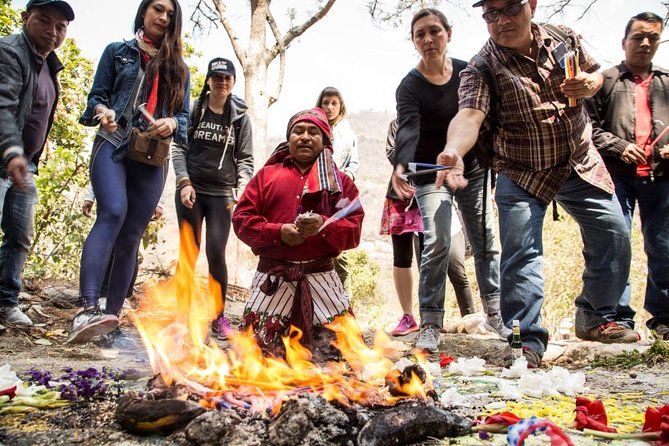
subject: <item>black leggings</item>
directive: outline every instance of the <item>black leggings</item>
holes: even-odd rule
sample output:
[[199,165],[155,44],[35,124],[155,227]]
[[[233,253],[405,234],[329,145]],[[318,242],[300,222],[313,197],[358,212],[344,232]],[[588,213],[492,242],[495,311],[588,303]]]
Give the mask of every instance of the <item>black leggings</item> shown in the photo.
[[179,191],[177,190],[175,199],[177,216],[180,229],[184,222],[189,223],[193,230],[196,245],[199,253],[201,241],[202,223],[206,218],[206,245],[205,249],[210,275],[221,287],[221,303],[225,302],[228,280],[227,267],[225,259],[225,253],[231,225],[231,206],[232,201],[230,197],[206,195],[197,193],[195,203],[192,209],[188,209],[182,204]]
[[[448,276],[449,280],[453,286],[461,316],[469,314],[476,313],[476,309],[473,300],[471,288],[468,281],[465,268],[465,242],[464,231],[451,238],[451,248],[449,253]],[[416,238],[412,232],[399,235],[391,235],[393,250],[393,266],[399,268],[411,268],[414,251],[417,259],[420,259],[423,246],[423,235],[421,232]]]
[[399,268],[410,268],[412,264],[414,253],[415,251],[416,258],[420,259],[423,247],[423,243],[424,237],[422,233],[418,234],[417,238],[413,232],[408,232],[398,235],[392,234],[391,236],[393,251],[393,266]]

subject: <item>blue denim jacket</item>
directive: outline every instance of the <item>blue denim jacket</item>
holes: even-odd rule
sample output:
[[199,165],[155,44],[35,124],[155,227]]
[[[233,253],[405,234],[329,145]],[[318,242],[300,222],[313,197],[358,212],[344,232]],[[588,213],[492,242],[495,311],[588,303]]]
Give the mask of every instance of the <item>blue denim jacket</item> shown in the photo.
[[[121,117],[133,94],[137,82],[141,81],[139,74],[141,66],[141,56],[136,40],[132,40],[108,44],[101,57],[88,98],[87,108],[79,121],[82,125],[95,126],[100,123],[94,118],[96,106],[101,104],[115,111],[118,120]],[[178,112],[173,115],[178,124],[173,136],[175,144],[187,144],[187,132],[190,109],[190,94],[189,75],[186,80],[184,104]],[[122,158],[127,150],[127,140],[133,125],[126,125],[124,138],[119,148],[114,154],[114,159]],[[161,117],[167,117],[167,111],[165,105],[161,113]]]

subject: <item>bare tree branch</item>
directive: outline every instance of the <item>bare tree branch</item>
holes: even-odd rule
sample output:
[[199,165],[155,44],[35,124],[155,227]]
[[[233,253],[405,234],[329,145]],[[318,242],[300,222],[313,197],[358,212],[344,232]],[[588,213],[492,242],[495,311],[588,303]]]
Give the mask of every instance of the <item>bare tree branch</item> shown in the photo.
[[[279,52],[279,73],[277,83],[277,88],[275,94],[269,97],[269,106],[273,105],[279,98],[282,88],[285,72],[286,56],[285,52],[287,48],[283,46],[283,41],[281,33],[271,12],[268,9],[267,22],[278,46]],[[269,64],[273,58],[268,61]]]
[[207,33],[211,28],[213,26],[218,28],[218,16],[216,12],[209,4],[206,0],[198,0],[198,2],[195,6],[194,10],[190,17],[191,22],[194,24],[194,28],[204,33],[204,25],[202,19],[202,17],[207,24]]
[[334,4],[336,0],[328,0],[326,4],[303,23],[299,26],[292,27],[286,34],[281,41],[277,42],[272,48],[269,53],[270,55],[270,61],[274,59],[280,52],[280,48],[283,47],[283,52],[288,47],[293,40],[303,34],[308,29],[326,15]]
[[246,52],[242,47],[234,29],[226,13],[226,7],[221,0],[212,0],[220,21],[228,35],[230,41],[237,58],[242,66],[245,67],[247,63],[247,56]]
[[[551,4],[545,7],[551,11],[546,20],[549,21],[554,17],[562,13],[570,7],[577,7],[581,5],[576,5],[574,0],[556,0]],[[583,8],[583,12],[577,19],[577,21],[581,20],[587,13],[599,0],[589,0],[588,4]]]

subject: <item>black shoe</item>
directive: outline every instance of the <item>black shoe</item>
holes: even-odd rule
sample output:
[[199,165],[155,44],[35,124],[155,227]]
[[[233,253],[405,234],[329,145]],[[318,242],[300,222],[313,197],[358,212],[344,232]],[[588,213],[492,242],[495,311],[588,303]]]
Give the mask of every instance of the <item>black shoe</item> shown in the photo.
[[653,330],[657,338],[658,337],[664,340],[669,340],[669,323],[661,323],[657,325],[656,325],[654,329]]
[[70,323],[69,336],[65,343],[68,344],[84,344],[91,341],[94,337],[104,335],[118,327],[119,321],[118,317],[114,315],[102,313],[98,306],[86,308],[78,313]]

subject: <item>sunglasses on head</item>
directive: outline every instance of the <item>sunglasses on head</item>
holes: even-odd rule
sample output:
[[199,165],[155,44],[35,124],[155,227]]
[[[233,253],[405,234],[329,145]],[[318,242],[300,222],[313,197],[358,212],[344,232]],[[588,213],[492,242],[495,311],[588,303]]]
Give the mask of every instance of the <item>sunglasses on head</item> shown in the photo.
[[488,10],[482,14],[483,19],[488,23],[494,23],[498,21],[501,13],[508,17],[514,16],[518,15],[521,11],[524,4],[528,3],[528,0],[521,0],[516,2],[508,4],[501,8],[492,8]]

